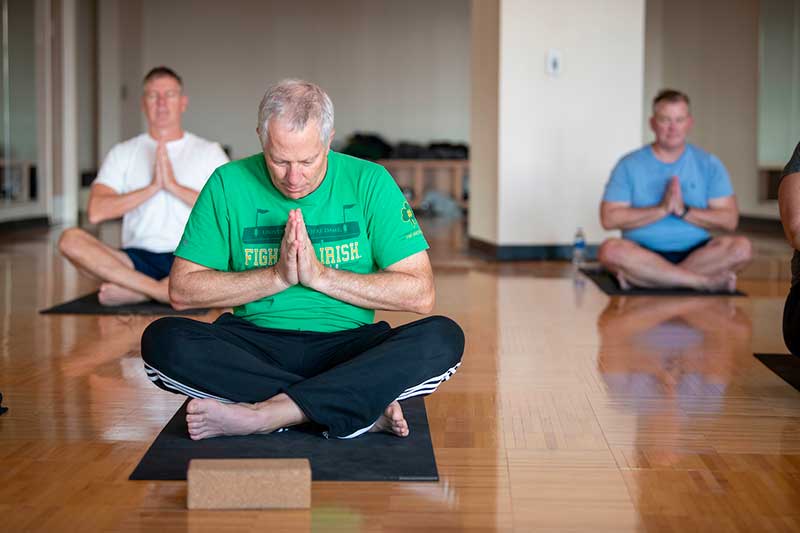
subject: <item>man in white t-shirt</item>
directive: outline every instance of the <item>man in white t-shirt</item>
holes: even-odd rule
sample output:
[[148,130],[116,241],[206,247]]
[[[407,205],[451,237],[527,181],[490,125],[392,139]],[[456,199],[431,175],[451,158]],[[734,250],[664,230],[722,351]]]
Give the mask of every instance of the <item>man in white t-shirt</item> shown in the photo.
[[113,147],[106,157],[92,186],[88,204],[88,219],[92,224],[123,217],[121,250],[110,247],[80,228],[70,228],[64,231],[59,242],[59,250],[78,269],[101,282],[98,298],[103,305],[121,305],[151,299],[168,303],[168,277],[175,250],[198,194],[213,171],[229,160],[219,145],[182,130],[181,119],[188,105],[188,97],[182,93],[182,79],[172,70],[163,66],[152,69],[144,78],[142,106],[148,125],[148,131]]

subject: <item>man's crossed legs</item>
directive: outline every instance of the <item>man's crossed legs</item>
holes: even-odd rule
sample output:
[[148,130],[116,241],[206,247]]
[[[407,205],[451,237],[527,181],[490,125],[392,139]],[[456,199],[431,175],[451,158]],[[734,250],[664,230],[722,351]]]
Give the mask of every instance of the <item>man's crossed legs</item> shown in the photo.
[[101,282],[98,297],[101,304],[113,306],[141,302],[151,299],[169,304],[168,287],[168,271],[156,273],[151,276],[141,272],[129,254],[124,251],[112,248],[80,228],[69,228],[62,233],[58,245],[61,252],[75,267],[85,275]]
[[326,436],[351,438],[371,430],[389,431],[399,436],[408,436],[408,428],[398,400],[431,393],[454,374],[460,363],[464,347],[464,336],[460,327],[447,317],[435,316],[394,328],[383,322],[332,333],[282,330],[263,328],[230,314],[223,314],[212,324],[176,317],[164,318],[151,323],[142,336],[142,355],[148,377],[162,389],[194,398],[187,407],[187,423],[191,438],[199,439],[222,435],[265,433],[310,421],[322,427]]
[[736,273],[749,263],[752,257],[751,243],[747,238],[740,236],[721,236],[711,240],[706,244],[692,251],[685,257],[674,263],[660,254],[642,247],[630,240],[614,238],[606,240],[601,246],[597,257],[603,266],[617,276],[621,287],[626,290],[632,286],[651,288],[658,287],[685,287],[703,291],[735,291],[736,283]]

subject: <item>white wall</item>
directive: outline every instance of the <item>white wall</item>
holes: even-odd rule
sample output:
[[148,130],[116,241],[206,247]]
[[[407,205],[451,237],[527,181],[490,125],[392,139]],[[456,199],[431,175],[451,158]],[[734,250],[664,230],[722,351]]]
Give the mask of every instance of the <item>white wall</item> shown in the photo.
[[[606,235],[599,223],[598,208],[604,185],[615,162],[622,154],[638,146],[641,140],[644,46],[644,0],[501,0],[500,7],[499,172],[499,228],[497,245],[538,245],[571,243],[577,226],[583,226],[589,242],[598,243]],[[544,73],[547,49],[557,49],[562,55],[562,72],[557,78]]]
[[177,0],[169,2],[142,0],[141,74],[154,65],[164,64],[172,67],[183,76],[190,103],[185,122],[187,130],[232,146],[235,158],[247,155],[260,149],[254,132],[258,102],[269,85],[287,77],[300,77],[315,81],[330,93],[336,109],[336,127],[338,141],[354,131],[377,131],[392,141],[405,139],[426,142],[436,139],[467,141],[469,133],[469,0],[409,0],[404,2],[364,0],[299,0],[289,3],[273,0],[244,0],[221,2],[214,0]]

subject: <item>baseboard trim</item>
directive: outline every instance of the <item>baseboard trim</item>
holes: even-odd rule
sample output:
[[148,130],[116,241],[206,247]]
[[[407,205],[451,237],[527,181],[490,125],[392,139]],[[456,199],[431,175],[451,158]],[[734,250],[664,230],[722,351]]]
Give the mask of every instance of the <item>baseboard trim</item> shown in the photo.
[[[470,237],[469,242],[469,250],[490,260],[503,261],[549,260],[572,260],[573,245],[498,245]],[[586,260],[594,260],[597,255],[598,245],[586,245]]]
[[0,222],[0,233],[46,227],[50,227],[50,221],[48,217],[34,217],[30,218]]
[[780,220],[773,218],[753,216],[740,216],[738,227],[738,230],[743,231],[761,233],[773,233],[783,235],[783,228]]

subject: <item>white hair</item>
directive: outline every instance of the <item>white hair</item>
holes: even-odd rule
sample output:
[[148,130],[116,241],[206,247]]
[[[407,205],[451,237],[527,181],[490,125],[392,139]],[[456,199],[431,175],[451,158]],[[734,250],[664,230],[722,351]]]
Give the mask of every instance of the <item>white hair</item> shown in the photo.
[[334,116],[334,110],[331,98],[317,85],[300,79],[285,79],[274,85],[267,90],[259,105],[257,131],[262,147],[266,146],[268,139],[268,127],[271,119],[276,118],[287,122],[291,131],[303,130],[309,121],[315,121],[319,124],[320,136],[323,144],[327,144],[330,139],[333,130]]

